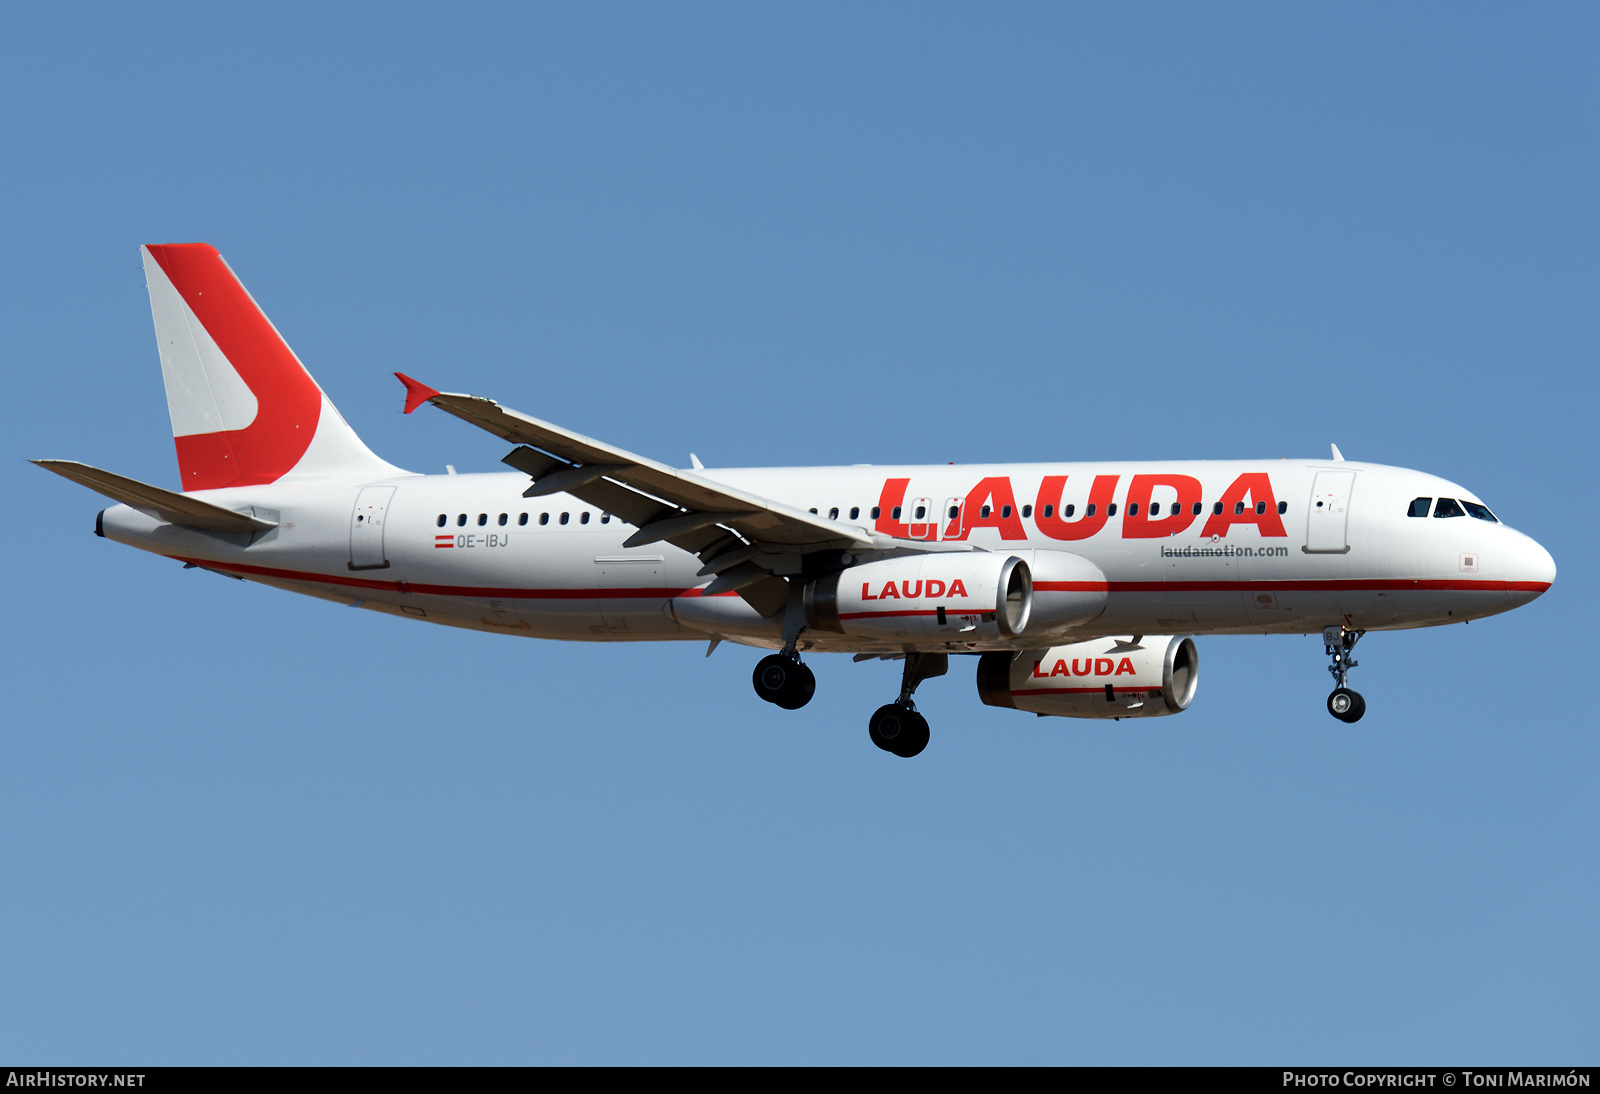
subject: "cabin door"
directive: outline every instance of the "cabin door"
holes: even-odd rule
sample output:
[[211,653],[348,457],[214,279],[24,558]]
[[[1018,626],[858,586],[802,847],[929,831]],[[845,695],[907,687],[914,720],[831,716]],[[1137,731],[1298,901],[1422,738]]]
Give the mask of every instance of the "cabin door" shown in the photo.
[[351,517],[350,534],[350,554],[349,569],[356,570],[388,568],[389,563],[386,557],[384,542],[387,513],[396,488],[391,486],[362,488],[359,494]]
[[1321,471],[1316,476],[1308,513],[1305,551],[1309,553],[1344,553],[1348,551],[1347,532],[1348,510],[1356,473],[1345,471]]

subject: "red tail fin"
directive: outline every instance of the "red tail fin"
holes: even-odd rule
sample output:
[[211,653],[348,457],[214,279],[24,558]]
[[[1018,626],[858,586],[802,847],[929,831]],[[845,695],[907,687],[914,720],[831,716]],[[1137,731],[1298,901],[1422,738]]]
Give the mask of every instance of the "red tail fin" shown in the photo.
[[183,489],[187,491],[271,483],[299,468],[325,474],[345,468],[395,471],[363,446],[214,247],[198,243],[145,246],[145,265]]

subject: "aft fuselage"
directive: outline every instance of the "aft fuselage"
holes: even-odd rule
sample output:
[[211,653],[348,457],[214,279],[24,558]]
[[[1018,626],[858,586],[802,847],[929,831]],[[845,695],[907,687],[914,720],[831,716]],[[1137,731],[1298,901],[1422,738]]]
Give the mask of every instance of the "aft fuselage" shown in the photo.
[[[1104,575],[1105,611],[1077,632],[1083,635],[1301,633],[1338,625],[1353,630],[1399,629],[1462,622],[1507,611],[1542,594],[1554,579],[1554,562],[1537,542],[1486,515],[1473,492],[1433,476],[1405,469],[1338,461],[1209,461],[1205,462],[718,469],[694,474],[905,541],[959,542],[992,552],[1057,551],[1083,556]],[[531,637],[605,641],[700,639],[714,633],[763,647],[780,645],[779,620],[762,621],[731,592],[722,614],[691,602],[710,580],[699,559],[666,543],[624,548],[633,527],[566,494],[525,499],[526,474],[399,476],[381,481],[285,480],[269,485],[199,492],[195,495],[232,510],[253,509],[278,527],[248,537],[212,534],[166,524],[119,504],[103,513],[99,528],[113,540],[241,578],[428,622]],[[807,632],[800,644],[821,650],[873,650],[885,643]],[[1025,638],[938,644],[939,649],[1017,648],[1029,643]],[[1433,515],[1438,499],[1452,499],[1461,515]],[[1418,498],[1430,499],[1425,516],[1408,516]]]

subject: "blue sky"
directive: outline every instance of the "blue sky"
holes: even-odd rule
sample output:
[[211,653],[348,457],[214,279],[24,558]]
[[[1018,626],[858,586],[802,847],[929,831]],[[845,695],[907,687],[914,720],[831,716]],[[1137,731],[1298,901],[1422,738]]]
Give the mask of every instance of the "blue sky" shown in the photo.
[[[3,547],[13,576],[0,774],[0,1058],[77,1063],[837,1062],[1592,1063],[1600,1046],[1600,836],[1593,656],[1597,243],[1600,16],[1591,5],[868,6],[57,6],[9,9],[1,42],[1,312],[12,364],[3,486],[17,525]],[[897,689],[894,667],[817,658],[818,697],[798,714],[763,705],[749,689],[753,652],[725,645],[564,646],[444,631],[214,578],[92,537],[97,497],[23,462],[65,457],[177,485],[137,246],[193,239],[217,244],[356,429],[382,455],[412,470],[496,470],[504,446],[436,412],[403,417],[393,370],[482,395],[670,462],[718,465],[1323,455],[1417,467],[1461,482],[1550,549],[1562,571],[1552,592],[1522,611],[1467,627],[1368,636],[1354,680],[1370,710],[1354,728],[1330,720],[1317,638],[1202,638],[1199,698],[1176,719],[1086,725],[982,707],[965,664],[920,691],[934,744],[909,764],[870,747],[864,719]]]

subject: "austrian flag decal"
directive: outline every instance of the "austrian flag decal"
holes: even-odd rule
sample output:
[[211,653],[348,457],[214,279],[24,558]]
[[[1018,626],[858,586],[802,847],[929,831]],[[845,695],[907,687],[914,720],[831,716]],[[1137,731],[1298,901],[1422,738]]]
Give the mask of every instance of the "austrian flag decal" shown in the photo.
[[435,548],[451,548],[455,546],[455,537],[452,535],[435,535]]

